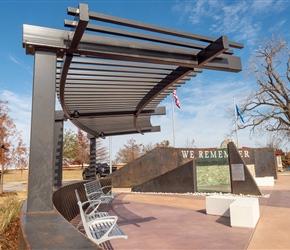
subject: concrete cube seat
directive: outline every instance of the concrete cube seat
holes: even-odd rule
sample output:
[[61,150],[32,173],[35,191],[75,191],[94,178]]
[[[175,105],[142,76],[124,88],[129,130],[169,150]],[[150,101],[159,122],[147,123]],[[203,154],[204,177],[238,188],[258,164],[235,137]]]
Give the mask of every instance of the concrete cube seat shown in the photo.
[[223,216],[228,217],[230,217],[230,204],[236,200],[236,197],[232,196],[213,195],[211,196],[206,196],[206,212],[207,214]]
[[230,217],[231,225],[233,227],[247,227],[251,228],[255,227],[258,221],[260,216],[259,207],[259,202],[258,198],[241,197],[233,196],[212,195],[206,197],[206,213],[212,215],[217,215],[221,216]]
[[267,176],[263,177],[256,177],[254,178],[256,182],[259,187],[274,186],[275,180],[274,182],[274,177],[272,176]]
[[256,225],[260,217],[259,204],[258,198],[250,198],[246,197],[248,198],[241,198],[235,199],[237,200],[230,204],[230,218],[231,226],[234,227],[245,227],[254,228]]

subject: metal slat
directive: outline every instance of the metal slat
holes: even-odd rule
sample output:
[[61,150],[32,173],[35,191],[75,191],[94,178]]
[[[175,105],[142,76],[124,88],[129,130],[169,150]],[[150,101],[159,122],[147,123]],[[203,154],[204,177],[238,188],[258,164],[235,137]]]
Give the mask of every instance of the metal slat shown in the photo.
[[70,69],[75,70],[80,70],[80,72],[93,71],[98,71],[117,72],[131,73],[142,74],[153,74],[166,75],[175,69],[157,69],[137,68],[133,68],[125,67],[121,68],[104,66],[99,66],[79,65],[71,65]]
[[[159,26],[147,24],[144,24],[144,23],[117,17],[106,15],[101,13],[93,12],[90,11],[89,14],[90,18],[94,20],[106,22],[125,26],[135,28],[146,30],[150,31],[169,35],[186,38],[204,42],[212,42],[216,39],[208,36],[199,35],[187,32],[183,32]],[[73,15],[79,15],[79,13],[78,9],[69,6],[68,10],[68,14]],[[236,48],[243,48],[243,44],[234,42],[230,42],[230,46]]]
[[[118,29],[114,28],[101,26],[99,25],[90,24],[87,26],[87,30],[95,32],[102,33],[124,37],[133,38],[147,41],[154,42],[163,43],[178,46],[194,49],[200,49],[202,50],[206,48],[206,46],[202,44],[200,44],[189,42],[162,37],[155,36],[147,34],[145,34],[123,30]],[[65,20],[65,26],[68,27],[75,27],[79,24],[75,21],[67,20]],[[229,54],[233,54],[233,50],[227,50],[223,53]]]
[[68,79],[72,79],[70,78],[77,79],[86,79],[84,80],[93,79],[97,79],[100,77],[115,77],[111,79],[120,77],[121,78],[127,77],[134,78],[142,78],[140,79],[146,78],[161,79],[165,77],[163,76],[168,74],[155,74],[149,73],[145,74],[139,73],[130,73],[132,72],[121,73],[117,71],[115,72],[93,71],[69,71],[68,74]]

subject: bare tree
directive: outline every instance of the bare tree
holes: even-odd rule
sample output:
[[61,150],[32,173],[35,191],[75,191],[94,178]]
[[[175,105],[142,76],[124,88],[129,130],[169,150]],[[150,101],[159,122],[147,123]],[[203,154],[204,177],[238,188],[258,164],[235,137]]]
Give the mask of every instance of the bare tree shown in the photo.
[[145,145],[142,145],[142,154],[145,154],[157,147],[173,147],[169,144],[171,143],[167,140],[163,140],[163,141],[154,144],[151,142]]
[[90,164],[90,153],[89,149],[90,145],[90,142],[86,135],[82,130],[78,129],[76,136],[76,155],[75,162],[83,166],[81,167],[83,168],[84,163]]
[[21,172],[21,181],[23,176],[23,171],[28,165],[28,151],[26,146],[21,138],[19,138],[17,145],[13,148],[12,153],[15,156],[12,158],[13,162],[14,168],[20,170]]
[[184,146],[186,148],[192,148],[197,147],[195,145],[195,141],[196,140],[192,139],[191,140],[187,138],[186,142]]
[[23,142],[21,138],[21,133],[17,130],[16,126],[13,121],[13,120],[9,115],[10,110],[8,107],[8,102],[4,102],[0,100],[0,162],[2,167],[1,170],[0,195],[3,191],[4,170],[9,166],[16,168],[20,163],[22,166],[27,163],[27,148]]
[[142,155],[142,148],[143,144],[137,144],[135,140],[132,138],[127,141],[127,144],[122,145],[125,146],[119,150],[116,157],[115,162],[124,163],[128,163],[136,159]]
[[275,133],[276,137],[283,138],[289,141],[290,129],[290,93],[289,89],[290,75],[290,54],[286,42],[279,36],[273,36],[271,40],[266,39],[266,40],[262,42],[251,61],[250,75],[254,77],[256,81],[256,88],[244,101],[241,107],[241,109],[245,119],[245,123],[239,125],[239,129],[251,128],[249,133],[252,135],[256,133]]
[[102,139],[98,138],[96,140],[96,162],[108,162],[109,160],[109,153],[107,148],[103,146],[102,141]]
[[267,137],[266,142],[262,143],[257,142],[256,144],[260,147],[265,148],[274,148],[276,150],[280,150],[284,145],[283,138],[276,137],[274,134],[270,134],[270,132]]
[[163,140],[162,142],[158,143],[156,143],[156,147],[172,147],[170,144],[169,140]]
[[151,142],[145,145],[142,145],[142,154],[145,154],[152,150],[156,147],[156,143],[155,145]]

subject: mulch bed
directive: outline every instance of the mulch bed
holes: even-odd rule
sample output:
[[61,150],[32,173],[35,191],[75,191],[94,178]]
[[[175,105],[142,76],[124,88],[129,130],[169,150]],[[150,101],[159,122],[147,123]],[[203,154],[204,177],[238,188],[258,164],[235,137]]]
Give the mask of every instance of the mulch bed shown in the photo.
[[3,250],[17,250],[18,248],[19,227],[20,225],[20,218],[16,218],[18,219],[13,220],[6,229],[3,233],[0,233],[0,249]]

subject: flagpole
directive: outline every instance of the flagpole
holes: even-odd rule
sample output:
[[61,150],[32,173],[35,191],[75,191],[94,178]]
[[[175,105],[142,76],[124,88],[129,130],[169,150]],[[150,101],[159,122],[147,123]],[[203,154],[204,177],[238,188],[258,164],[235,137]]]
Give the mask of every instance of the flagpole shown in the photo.
[[110,160],[110,173],[112,173],[112,138],[110,135],[109,140],[109,153],[110,155],[109,154]]
[[174,113],[174,96],[172,96],[172,120],[173,134],[173,147],[175,147],[175,128]]
[[233,97],[234,109],[235,121],[235,125],[236,129],[235,130],[236,134],[237,146],[237,148],[239,144],[238,135],[238,124],[237,120],[238,116],[236,108],[235,99],[235,97]]

